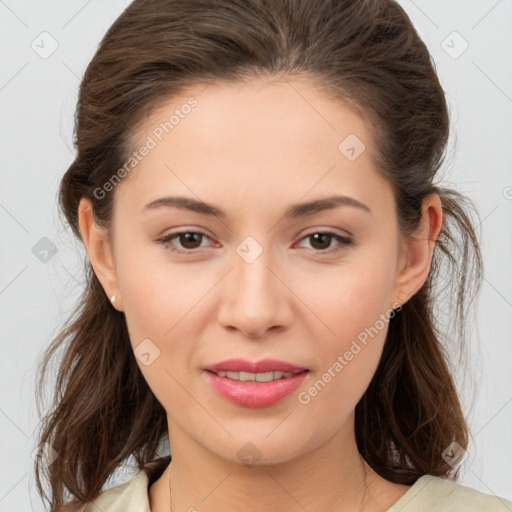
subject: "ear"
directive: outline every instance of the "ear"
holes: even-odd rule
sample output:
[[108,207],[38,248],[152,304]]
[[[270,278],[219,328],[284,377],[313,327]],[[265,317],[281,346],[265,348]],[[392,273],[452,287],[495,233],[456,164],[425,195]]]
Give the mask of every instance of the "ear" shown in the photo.
[[112,302],[115,308],[122,311],[122,304],[118,286],[112,249],[109,242],[106,230],[97,225],[94,218],[92,205],[89,199],[81,198],[78,209],[78,218],[81,235],[94,271],[104,290],[109,300],[115,295],[115,301]]
[[443,212],[441,199],[437,193],[433,193],[424,198],[422,206],[422,217],[419,227],[413,235],[404,239],[402,243],[397,276],[395,282],[395,293],[396,301],[401,305],[411,298],[423,285],[427,279],[430,271],[436,241],[443,226]]

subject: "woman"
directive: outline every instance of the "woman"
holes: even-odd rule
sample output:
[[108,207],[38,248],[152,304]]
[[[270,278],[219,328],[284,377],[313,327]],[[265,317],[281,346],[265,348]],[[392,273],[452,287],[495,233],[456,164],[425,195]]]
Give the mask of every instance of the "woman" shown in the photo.
[[[426,48],[401,7],[391,0],[243,0],[135,0],[109,29],[82,80],[76,118],[76,158],[61,181],[60,204],[68,222],[88,252],[88,284],[75,315],[49,349],[41,372],[60,346],[65,350],[58,377],[55,408],[46,416],[39,439],[49,449],[49,463],[35,466],[40,493],[42,470],[50,485],[51,510],[158,511],[302,510],[315,511],[509,510],[510,503],[454,482],[468,442],[468,432],[433,311],[442,262],[452,266],[456,304],[453,313],[463,339],[469,284],[479,285],[481,256],[464,197],[435,183],[448,139],[449,120],[444,95]],[[140,471],[126,483],[101,493],[108,479],[131,456]],[[168,444],[172,457],[157,455]]]

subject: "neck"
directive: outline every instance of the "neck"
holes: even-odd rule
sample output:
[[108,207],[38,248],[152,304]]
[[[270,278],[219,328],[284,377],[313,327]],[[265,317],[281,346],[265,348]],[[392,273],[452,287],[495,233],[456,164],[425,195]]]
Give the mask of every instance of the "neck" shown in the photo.
[[386,510],[406,491],[407,487],[389,483],[377,475],[363,460],[358,452],[353,429],[342,429],[325,444],[310,452],[280,464],[248,466],[221,458],[193,441],[177,429],[173,429],[174,436],[171,440],[172,452],[172,462],[157,481],[150,488],[150,504],[152,512],[168,512],[180,510],[208,512],[259,511],[305,510],[312,512],[331,510],[338,512]]

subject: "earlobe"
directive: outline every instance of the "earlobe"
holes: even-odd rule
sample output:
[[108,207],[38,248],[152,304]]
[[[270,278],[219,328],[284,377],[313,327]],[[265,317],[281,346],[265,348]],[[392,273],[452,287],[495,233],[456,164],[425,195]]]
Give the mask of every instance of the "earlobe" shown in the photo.
[[427,279],[430,271],[436,242],[443,225],[443,213],[441,199],[437,193],[433,193],[424,198],[422,208],[422,217],[420,225],[415,233],[403,241],[398,272],[395,282],[395,294],[399,294],[403,303],[410,299],[423,286]]
[[87,198],[81,198],[78,210],[78,218],[81,236],[88,254],[92,267],[108,298],[116,309],[122,310],[122,306],[118,290],[118,284],[112,250],[109,243],[106,230],[96,224],[93,213],[92,204]]

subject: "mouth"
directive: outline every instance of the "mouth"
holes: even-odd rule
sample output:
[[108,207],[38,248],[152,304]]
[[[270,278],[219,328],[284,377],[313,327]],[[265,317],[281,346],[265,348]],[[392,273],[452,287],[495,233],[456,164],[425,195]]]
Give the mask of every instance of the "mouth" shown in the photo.
[[253,362],[241,359],[230,359],[206,367],[205,370],[218,374],[220,372],[235,374],[236,373],[260,375],[262,374],[273,373],[296,374],[307,370],[307,368],[283,361],[272,359],[265,359],[257,362]]
[[309,373],[309,369],[281,361],[267,359],[259,362],[251,362],[237,359],[226,361],[212,365],[204,369],[209,382],[213,389],[222,397],[230,402],[240,406],[256,408],[268,407],[275,404],[291,394],[301,385]]
[[274,371],[267,372],[261,373],[241,372],[227,371],[220,371],[216,373],[217,376],[226,378],[237,381],[244,382],[269,382],[289,378],[294,376],[295,374],[290,372]]

